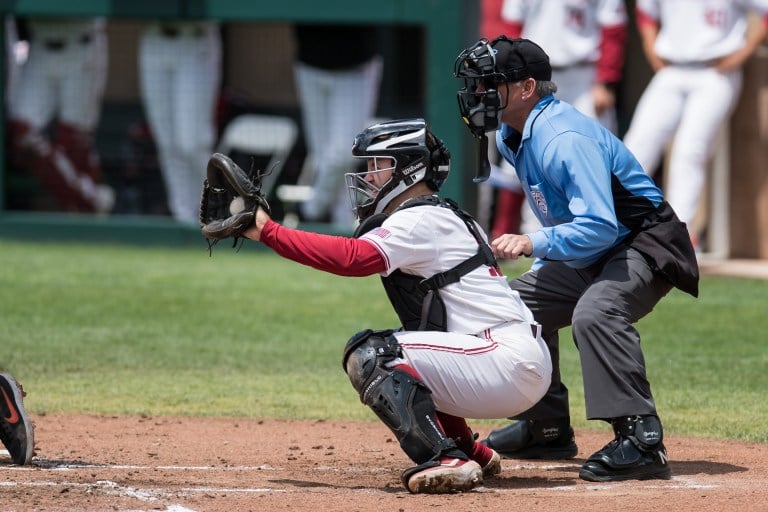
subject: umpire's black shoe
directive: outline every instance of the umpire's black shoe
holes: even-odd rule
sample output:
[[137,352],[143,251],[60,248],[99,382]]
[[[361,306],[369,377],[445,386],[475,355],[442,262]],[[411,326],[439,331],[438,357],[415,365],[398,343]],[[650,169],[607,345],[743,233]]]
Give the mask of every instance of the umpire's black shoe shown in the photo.
[[577,455],[578,449],[574,439],[574,433],[568,418],[553,420],[537,420],[517,421],[506,427],[491,432],[486,439],[481,440],[482,443],[493,449],[505,458],[524,459],[540,459],[551,460],[572,459]]
[[671,473],[666,450],[662,441],[661,423],[656,416],[616,418],[613,423],[616,436],[614,440],[588,458],[579,471],[579,477],[585,481],[600,482],[657,479],[671,479]]

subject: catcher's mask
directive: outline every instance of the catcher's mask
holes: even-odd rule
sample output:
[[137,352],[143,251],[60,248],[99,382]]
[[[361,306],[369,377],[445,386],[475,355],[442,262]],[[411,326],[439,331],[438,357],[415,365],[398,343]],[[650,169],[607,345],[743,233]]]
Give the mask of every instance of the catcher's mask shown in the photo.
[[[383,211],[392,200],[417,183],[424,182],[434,191],[438,191],[448,176],[450,167],[450,153],[441,140],[432,133],[424,120],[419,118],[383,122],[369,127],[356,136],[352,150],[353,156],[357,158],[373,159],[374,163],[372,170],[346,173],[345,180],[355,214],[360,221]],[[365,177],[386,171],[392,172],[390,178],[379,186]]]
[[464,86],[458,91],[457,96],[461,116],[474,136],[478,138],[491,131],[496,130],[500,127],[502,112],[507,105],[509,91],[507,83],[532,78],[539,80],[551,80],[551,68],[547,54],[536,44],[526,39],[510,39],[502,35],[491,41],[483,38],[474,45],[462,51],[455,60],[454,77],[464,80]]

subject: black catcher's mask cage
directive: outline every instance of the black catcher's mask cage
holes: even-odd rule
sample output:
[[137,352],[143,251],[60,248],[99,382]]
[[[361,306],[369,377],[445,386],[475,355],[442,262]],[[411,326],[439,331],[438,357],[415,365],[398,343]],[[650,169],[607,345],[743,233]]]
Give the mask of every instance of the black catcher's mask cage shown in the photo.
[[[376,158],[376,170],[345,173],[345,179],[353,209],[360,221],[383,211],[393,199],[409,188],[420,182],[426,182],[432,190],[438,191],[447,178],[450,170],[450,153],[441,140],[432,133],[424,120],[419,118],[383,122],[367,128],[355,137],[352,153],[357,158]],[[367,175],[387,170],[393,171],[390,179],[378,187],[365,179]],[[381,157],[394,160],[393,166],[385,169],[379,168],[378,161]]]

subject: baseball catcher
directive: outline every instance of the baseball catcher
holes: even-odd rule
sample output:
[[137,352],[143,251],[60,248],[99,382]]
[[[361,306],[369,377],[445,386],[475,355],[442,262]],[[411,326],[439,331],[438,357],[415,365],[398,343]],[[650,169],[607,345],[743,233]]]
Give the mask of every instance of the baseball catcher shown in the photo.
[[203,235],[211,246],[223,239],[232,238],[234,246],[241,237],[244,230],[253,223],[256,211],[260,207],[269,213],[270,207],[261,190],[261,179],[268,174],[252,170],[249,175],[231,159],[220,153],[213,153],[207,165],[207,176],[204,181],[200,207],[200,222]]
[[354,140],[351,154],[365,162],[365,167],[344,175],[353,209],[360,224],[352,238],[287,228],[272,220],[264,208],[258,208],[253,221],[241,236],[262,242],[280,256],[322,271],[349,277],[380,275],[385,293],[401,323],[396,329],[363,329],[351,337],[344,348],[342,365],[361,402],[370,408],[397,439],[401,448],[414,464],[402,472],[403,485],[412,493],[447,493],[471,489],[501,472],[500,455],[476,440],[465,418],[503,418],[525,411],[544,394],[550,383],[551,361],[544,342],[532,331],[533,315],[516,293],[510,289],[488,245],[486,235],[472,217],[451,200],[437,195],[450,171],[450,153],[422,119],[401,119],[376,124],[363,130]]

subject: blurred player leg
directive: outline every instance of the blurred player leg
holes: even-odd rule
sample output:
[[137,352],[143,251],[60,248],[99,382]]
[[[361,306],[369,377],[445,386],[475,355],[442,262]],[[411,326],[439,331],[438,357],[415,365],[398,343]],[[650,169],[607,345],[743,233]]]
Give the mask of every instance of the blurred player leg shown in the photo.
[[179,57],[180,62],[173,84],[172,102],[173,108],[172,112],[175,138],[173,147],[184,167],[176,186],[177,211],[181,220],[196,223],[199,215],[200,185],[204,179],[207,163],[213,150],[216,138],[216,128],[215,111],[220,84],[221,44],[217,26],[206,26],[206,32],[186,43],[192,47]]
[[79,172],[61,148],[54,146],[40,133],[20,121],[10,121],[9,127],[11,142],[11,161],[14,166],[27,171],[50,193],[65,211],[76,212],[104,212],[109,210],[113,204],[114,196],[110,194],[103,194],[88,175]]
[[[329,176],[333,178],[329,193],[333,199],[334,206],[331,210],[331,221],[338,229],[353,229],[356,223],[356,219],[348,203],[348,196],[344,182],[343,175],[353,167],[355,161],[349,157],[349,141],[370,123],[375,114],[379,93],[383,62],[381,56],[377,56],[360,67],[336,78],[336,84],[329,99],[330,109],[338,114],[329,117],[330,146],[334,155]],[[343,116],[337,113],[343,112]]]
[[647,87],[639,101],[634,113],[629,129],[625,135],[623,142],[637,159],[647,174],[652,175],[655,171],[660,162],[667,145],[673,136],[681,117],[684,103],[684,89],[688,81],[685,75],[672,68],[664,68],[657,73]]
[[667,198],[681,220],[691,227],[699,208],[707,174],[707,163],[716,149],[715,144],[718,132],[728,118],[734,107],[741,87],[741,72],[737,71],[726,74],[722,74],[713,69],[700,69],[688,79],[697,85],[689,96],[670,156]]
[[332,117],[328,104],[328,98],[331,94],[332,78],[329,72],[299,63],[295,64],[295,79],[301,106],[303,132],[307,148],[307,158],[311,158],[306,167],[311,170],[313,178],[311,197],[301,205],[301,213],[307,220],[314,221],[320,220],[327,215],[330,205],[329,192],[317,188],[328,181],[326,174],[330,172],[327,164],[329,157],[329,141],[326,121]]

